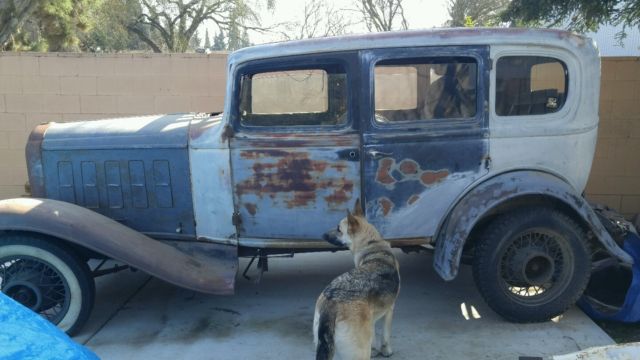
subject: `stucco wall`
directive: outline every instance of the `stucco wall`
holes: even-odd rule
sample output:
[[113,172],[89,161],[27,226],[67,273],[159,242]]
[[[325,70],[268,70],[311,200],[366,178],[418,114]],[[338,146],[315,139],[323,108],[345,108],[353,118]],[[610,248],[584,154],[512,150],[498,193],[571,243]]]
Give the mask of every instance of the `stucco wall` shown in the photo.
[[[48,121],[68,121],[145,114],[188,111],[221,111],[224,95],[226,53],[216,53],[207,55],[191,54],[128,54],[124,55],[0,53],[0,198],[20,196],[27,178],[24,160],[24,148],[29,131],[37,124]],[[601,121],[597,151],[591,176],[587,188],[587,194],[591,199],[605,203],[629,215],[640,213],[640,58],[605,58],[602,62],[602,82],[600,108]]]

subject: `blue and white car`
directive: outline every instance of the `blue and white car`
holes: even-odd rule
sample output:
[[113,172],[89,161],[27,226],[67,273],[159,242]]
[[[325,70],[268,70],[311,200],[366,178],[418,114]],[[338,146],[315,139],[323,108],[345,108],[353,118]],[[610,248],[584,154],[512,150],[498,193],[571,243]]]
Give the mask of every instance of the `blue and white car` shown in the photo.
[[492,309],[511,321],[542,321],[562,313],[579,298],[588,283],[592,264],[609,258],[629,265],[632,261],[613,239],[582,195],[589,175],[597,137],[600,67],[598,52],[590,39],[563,31],[516,29],[448,29],[374,34],[268,44],[240,50],[229,56],[225,106],[223,114],[176,114],[83,122],[42,124],[33,131],[26,149],[31,197],[0,201],[0,288],[5,294],[46,317],[69,333],[77,331],[88,318],[95,294],[93,278],[111,270],[86,265],[90,259],[113,259],[185,288],[212,294],[233,294],[239,256],[257,256],[262,270],[271,254],[337,250],[321,239],[361,197],[366,216],[395,247],[434,251],[433,267],[445,281],[456,277],[462,258],[471,260],[477,286]]

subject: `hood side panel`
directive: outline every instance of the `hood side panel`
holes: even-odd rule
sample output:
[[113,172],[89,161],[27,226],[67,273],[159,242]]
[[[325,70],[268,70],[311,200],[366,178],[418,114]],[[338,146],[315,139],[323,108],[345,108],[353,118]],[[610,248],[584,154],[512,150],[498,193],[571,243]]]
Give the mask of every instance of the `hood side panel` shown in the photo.
[[[189,169],[188,149],[170,148],[148,149],[134,148],[132,149],[104,149],[42,150],[42,158],[44,171],[46,197],[80,205],[104,215],[140,232],[176,237],[195,235],[193,207]],[[49,135],[48,131],[45,143]]]

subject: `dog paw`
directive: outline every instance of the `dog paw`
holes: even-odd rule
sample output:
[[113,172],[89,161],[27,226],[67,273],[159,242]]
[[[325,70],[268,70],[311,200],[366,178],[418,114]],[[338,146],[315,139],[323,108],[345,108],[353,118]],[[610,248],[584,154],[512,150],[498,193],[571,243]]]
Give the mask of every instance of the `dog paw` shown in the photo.
[[391,347],[391,346],[386,345],[388,346],[383,345],[381,348],[380,354],[384,357],[389,357],[393,355],[393,351]]
[[372,358],[376,358],[382,356],[382,354],[379,350],[374,347],[371,347],[371,356]]

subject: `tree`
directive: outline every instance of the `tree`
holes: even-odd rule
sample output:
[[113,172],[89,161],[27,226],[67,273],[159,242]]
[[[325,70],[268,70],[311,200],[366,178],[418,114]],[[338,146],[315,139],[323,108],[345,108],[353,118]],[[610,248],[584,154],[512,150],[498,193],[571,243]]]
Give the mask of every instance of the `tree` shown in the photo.
[[193,35],[189,41],[188,50],[193,51],[194,51],[201,47],[202,40],[201,39],[199,36],[199,33],[196,29],[196,31]]
[[608,24],[616,26],[622,25],[622,31],[617,35],[621,38],[626,36],[626,27],[640,26],[640,0],[568,0],[564,1],[550,0],[513,0],[501,17],[505,21],[530,26],[546,26],[551,27],[562,26],[578,32],[595,31],[602,25]]
[[334,36],[345,34],[347,28],[352,24],[346,19],[344,10],[335,8],[333,5],[329,5],[325,0],[308,0],[305,4],[302,19],[299,21],[292,22],[284,25],[284,30],[280,32],[286,40]]
[[404,10],[402,4],[403,0],[360,0],[357,4],[358,10],[362,14],[365,24],[370,32],[375,31],[379,32],[400,29],[404,30],[408,29],[408,23],[404,15]]
[[206,49],[210,49],[211,47],[210,39],[209,36],[208,29],[205,29],[205,33],[204,48]]
[[25,22],[27,19],[40,4],[42,0],[6,0],[1,2],[0,3],[0,49],[4,48],[11,38]]
[[511,0],[449,0],[448,5],[448,13],[450,18],[444,25],[454,27],[497,26],[500,22],[500,13],[506,9]]
[[214,41],[213,43],[212,50],[216,50],[218,51],[225,50],[226,48],[224,32],[221,29],[221,31],[217,33],[214,37]]
[[[231,34],[231,28],[263,30],[260,26],[259,17],[244,0],[140,0],[144,10],[137,19],[128,25],[128,29],[135,34],[152,48],[154,52],[161,52],[165,50],[171,52],[186,52],[191,39],[200,25],[207,20],[215,22],[220,29],[227,29]],[[159,39],[153,39],[144,32],[144,27],[149,27],[155,30],[160,35]],[[273,6],[275,0],[267,0],[268,8]],[[238,35],[237,39],[241,39],[243,31],[237,30]]]
[[[80,51],[80,36],[91,28],[92,24],[89,14],[89,10],[98,5],[98,0],[6,0],[0,8],[0,17],[2,21],[0,27],[0,44],[5,49],[9,39],[13,37],[12,49],[29,43],[15,44],[16,34],[23,41],[35,41],[31,46],[36,46],[39,40],[43,39],[46,44],[45,48],[51,51]],[[29,31],[29,36],[23,33]]]
[[[91,30],[81,37],[81,48],[85,51],[93,51],[116,52],[128,50],[150,50],[150,48],[135,35],[128,31],[127,24],[135,20],[142,12],[142,8],[138,0],[102,0],[101,4],[93,9],[91,13],[94,25]],[[145,29],[146,36],[152,36],[150,28]]]

